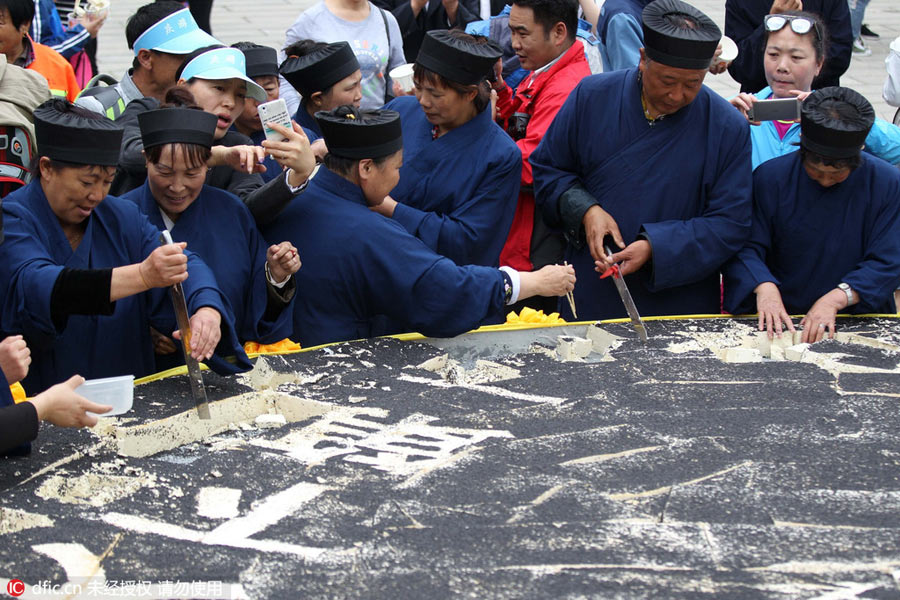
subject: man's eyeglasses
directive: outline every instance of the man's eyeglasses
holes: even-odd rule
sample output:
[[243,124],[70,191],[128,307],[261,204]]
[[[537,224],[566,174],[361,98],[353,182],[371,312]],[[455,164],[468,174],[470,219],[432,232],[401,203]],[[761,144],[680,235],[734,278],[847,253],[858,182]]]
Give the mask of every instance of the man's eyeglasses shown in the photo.
[[817,23],[806,17],[794,15],[771,14],[764,17],[764,23],[765,29],[769,32],[776,32],[781,30],[785,25],[790,24],[791,30],[798,35],[804,35],[813,29],[818,39],[821,39],[821,34]]

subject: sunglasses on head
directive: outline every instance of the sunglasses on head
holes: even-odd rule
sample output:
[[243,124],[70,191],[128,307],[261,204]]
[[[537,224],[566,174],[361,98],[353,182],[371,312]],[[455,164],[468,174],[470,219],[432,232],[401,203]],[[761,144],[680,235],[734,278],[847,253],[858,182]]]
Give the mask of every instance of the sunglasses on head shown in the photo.
[[765,17],[764,22],[765,27],[768,32],[776,32],[781,30],[789,23],[792,31],[799,35],[804,35],[813,29],[817,37],[821,38],[818,26],[816,22],[806,17],[794,15],[769,14]]

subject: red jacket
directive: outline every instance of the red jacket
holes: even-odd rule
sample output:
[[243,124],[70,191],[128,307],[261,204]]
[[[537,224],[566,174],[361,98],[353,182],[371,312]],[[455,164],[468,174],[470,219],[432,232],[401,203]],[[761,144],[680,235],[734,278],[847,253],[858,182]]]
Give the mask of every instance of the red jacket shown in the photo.
[[497,121],[506,131],[508,119],[517,112],[530,114],[531,118],[528,123],[526,136],[515,142],[522,153],[523,164],[520,193],[516,212],[507,241],[501,253],[500,264],[524,271],[531,271],[530,248],[534,216],[533,178],[529,158],[570,93],[583,78],[591,74],[581,41],[576,40],[570,49],[549,69],[541,73],[531,81],[532,74],[527,75],[517,89],[515,97],[508,85],[498,92],[497,111]]

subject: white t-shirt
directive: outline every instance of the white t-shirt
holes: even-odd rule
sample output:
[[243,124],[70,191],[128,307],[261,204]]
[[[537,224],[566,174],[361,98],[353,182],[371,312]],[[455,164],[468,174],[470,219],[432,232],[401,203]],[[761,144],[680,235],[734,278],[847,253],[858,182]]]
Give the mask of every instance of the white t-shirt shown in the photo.
[[[385,25],[385,21],[379,8],[369,2],[369,16],[363,21],[353,22],[340,19],[328,10],[323,1],[319,2],[302,13],[287,31],[285,47],[304,38],[329,43],[347,40],[359,60],[362,77],[362,95],[361,108],[372,109],[380,107],[384,104],[386,75],[392,68],[405,64],[402,36],[396,18],[388,11],[383,11],[390,33],[390,45]],[[299,105],[299,95],[282,77],[280,94],[287,102],[290,112],[294,113]],[[278,56],[282,62],[285,56],[282,50]]]
[[893,106],[900,106],[900,36],[890,44],[890,52],[885,60],[888,76],[884,84],[883,91],[883,97],[886,102]]

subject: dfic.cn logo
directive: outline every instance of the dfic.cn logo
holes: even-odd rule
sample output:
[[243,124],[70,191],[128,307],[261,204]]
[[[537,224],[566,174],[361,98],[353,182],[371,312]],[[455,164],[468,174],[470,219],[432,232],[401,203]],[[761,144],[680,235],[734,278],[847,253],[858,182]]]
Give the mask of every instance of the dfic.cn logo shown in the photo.
[[25,591],[25,585],[23,581],[17,579],[13,579],[8,582],[7,587],[7,593],[14,597],[18,597],[22,595]]

